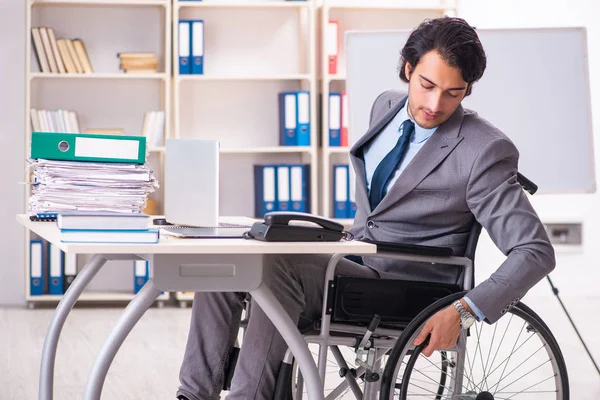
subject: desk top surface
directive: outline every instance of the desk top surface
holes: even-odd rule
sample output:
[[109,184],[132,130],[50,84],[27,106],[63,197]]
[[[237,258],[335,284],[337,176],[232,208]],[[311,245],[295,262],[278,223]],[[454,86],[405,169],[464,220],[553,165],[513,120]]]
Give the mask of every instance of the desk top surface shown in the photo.
[[335,253],[358,254],[376,254],[376,245],[355,241],[323,242],[263,242],[254,240],[242,239],[181,239],[169,237],[162,234],[157,244],[113,243],[62,243],[59,236],[60,232],[55,222],[32,222],[26,214],[18,214],[16,218],[18,223],[67,253],[84,254],[328,254]]

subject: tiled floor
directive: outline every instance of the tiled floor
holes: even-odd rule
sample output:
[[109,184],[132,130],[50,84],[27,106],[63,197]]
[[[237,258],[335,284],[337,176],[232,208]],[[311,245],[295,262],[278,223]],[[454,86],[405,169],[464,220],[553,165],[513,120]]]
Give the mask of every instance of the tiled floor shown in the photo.
[[[103,399],[173,399],[178,383],[178,370],[182,357],[189,325],[190,309],[165,308],[161,309],[151,309],[134,329],[120,350],[109,372],[103,391]],[[0,400],[33,399],[37,397],[39,363],[44,335],[54,310],[0,309]],[[65,325],[58,349],[55,384],[55,398],[60,400],[81,399],[85,383],[94,357],[120,313],[121,309],[74,309]],[[594,368],[556,299],[550,295],[546,297],[526,298],[525,302],[538,312],[550,327],[562,347],[569,371],[572,400],[596,400],[600,398],[600,376]],[[600,363],[600,337],[597,333],[600,327],[600,297],[587,298],[565,298],[565,304],[596,360]]]

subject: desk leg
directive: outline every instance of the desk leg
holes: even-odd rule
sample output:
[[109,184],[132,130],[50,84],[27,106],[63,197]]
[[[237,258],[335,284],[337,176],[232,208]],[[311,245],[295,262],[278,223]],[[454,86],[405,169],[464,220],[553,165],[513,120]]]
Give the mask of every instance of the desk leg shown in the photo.
[[89,376],[84,395],[84,400],[99,400],[101,395],[102,388],[109,368],[118,350],[121,346],[127,336],[138,321],[161,293],[155,286],[153,281],[149,280],[138,293],[125,309],[96,358]]
[[323,385],[311,354],[305,341],[294,323],[270,290],[266,285],[262,284],[257,289],[250,292],[253,298],[271,320],[286,342],[297,361],[306,384],[309,400],[324,400]]
[[94,255],[81,271],[78,274],[58,304],[48,329],[44,342],[42,353],[39,384],[39,400],[52,400],[53,396],[53,384],[55,360],[59,337],[67,317],[69,313],[85,288],[105,263],[107,259],[100,255]]

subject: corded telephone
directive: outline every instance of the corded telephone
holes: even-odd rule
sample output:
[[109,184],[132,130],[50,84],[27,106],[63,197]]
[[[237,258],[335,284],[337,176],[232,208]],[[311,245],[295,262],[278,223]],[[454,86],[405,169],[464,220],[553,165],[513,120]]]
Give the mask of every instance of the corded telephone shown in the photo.
[[[250,231],[246,233],[246,237],[263,241],[282,242],[333,241],[338,241],[346,237],[347,233],[344,232],[343,225],[331,220],[316,216],[311,214],[295,212],[271,212],[264,215],[264,222],[258,222],[254,223]],[[301,222],[308,222],[312,224],[305,224]],[[298,220],[301,223],[293,223]]]

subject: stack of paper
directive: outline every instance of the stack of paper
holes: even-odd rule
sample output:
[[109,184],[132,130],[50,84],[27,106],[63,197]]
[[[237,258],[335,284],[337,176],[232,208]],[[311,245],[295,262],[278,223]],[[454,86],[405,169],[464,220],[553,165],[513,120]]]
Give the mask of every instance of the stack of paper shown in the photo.
[[33,173],[32,194],[29,199],[29,212],[33,215],[40,213],[57,213],[65,211],[107,211],[125,213],[140,213],[149,195],[159,187],[153,172],[143,165],[133,164],[47,160],[39,158],[29,160]]

